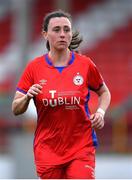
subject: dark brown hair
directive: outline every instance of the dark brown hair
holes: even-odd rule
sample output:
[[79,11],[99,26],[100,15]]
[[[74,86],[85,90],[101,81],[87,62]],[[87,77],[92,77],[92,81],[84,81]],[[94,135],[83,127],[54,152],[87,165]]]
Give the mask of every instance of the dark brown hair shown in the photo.
[[[48,29],[49,22],[51,18],[60,17],[64,17],[68,18],[71,23],[72,23],[71,15],[68,13],[61,10],[57,10],[59,11],[54,11],[50,13],[49,13],[44,17],[42,27],[42,31],[46,31],[47,33]],[[74,31],[76,32],[73,32],[72,39],[70,44],[69,47],[70,50],[74,50],[78,48],[81,42],[83,41],[81,37],[80,36],[79,32],[78,31]],[[50,48],[49,43],[47,40],[46,46],[49,52]]]

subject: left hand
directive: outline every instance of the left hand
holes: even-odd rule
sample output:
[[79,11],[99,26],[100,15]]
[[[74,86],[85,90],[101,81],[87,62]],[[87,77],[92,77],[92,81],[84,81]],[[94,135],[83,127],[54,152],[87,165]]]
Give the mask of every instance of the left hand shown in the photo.
[[93,128],[102,129],[104,126],[104,116],[99,112],[97,112],[93,114],[90,116],[91,123]]

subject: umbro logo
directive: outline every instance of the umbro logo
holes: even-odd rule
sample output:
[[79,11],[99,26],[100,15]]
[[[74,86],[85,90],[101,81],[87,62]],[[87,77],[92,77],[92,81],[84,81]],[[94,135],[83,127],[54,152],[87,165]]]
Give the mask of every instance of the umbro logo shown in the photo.
[[47,84],[47,80],[45,79],[41,79],[40,81],[39,79],[39,84],[42,85],[46,85]]

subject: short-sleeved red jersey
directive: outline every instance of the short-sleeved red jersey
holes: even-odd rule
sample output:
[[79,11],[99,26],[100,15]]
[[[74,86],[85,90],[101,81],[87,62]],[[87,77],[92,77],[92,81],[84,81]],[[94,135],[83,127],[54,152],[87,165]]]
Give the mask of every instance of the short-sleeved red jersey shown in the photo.
[[73,159],[81,153],[85,153],[86,148],[92,147],[97,145],[97,140],[95,132],[91,127],[91,123],[89,119],[89,110],[88,106],[89,94],[90,89],[94,90],[98,90],[101,86],[103,84],[103,80],[99,72],[93,62],[87,57],[71,51],[71,57],[67,66],[59,68],[53,66],[52,63],[47,54],[43,56],[37,58],[29,63],[23,73],[17,86],[17,90],[25,94],[26,94],[29,88],[34,84],[38,84],[43,85],[42,94],[37,95],[34,99],[34,101],[37,111],[38,118],[34,141],[34,148],[35,162],[37,166],[37,170],[40,171],[43,164],[48,165],[59,164],[67,162]]

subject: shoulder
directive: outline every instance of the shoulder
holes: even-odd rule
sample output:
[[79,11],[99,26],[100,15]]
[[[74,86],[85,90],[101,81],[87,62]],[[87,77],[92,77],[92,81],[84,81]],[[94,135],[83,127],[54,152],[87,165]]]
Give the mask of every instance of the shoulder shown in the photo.
[[41,65],[45,62],[44,59],[44,55],[41,56],[36,57],[33,59],[29,60],[25,68],[28,70],[32,70],[37,69],[41,67],[45,67]]
[[87,56],[82,54],[76,53],[75,52],[75,57],[77,60],[77,61],[86,65],[87,63],[87,65],[94,64],[90,57]]
[[44,55],[36,57],[34,59],[30,60],[29,59],[28,65],[32,66],[43,63],[44,61]]

